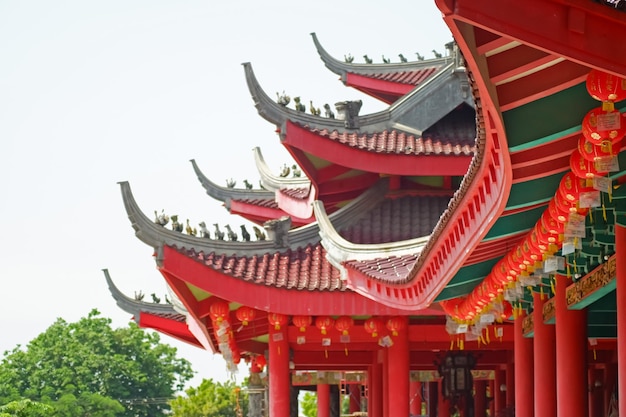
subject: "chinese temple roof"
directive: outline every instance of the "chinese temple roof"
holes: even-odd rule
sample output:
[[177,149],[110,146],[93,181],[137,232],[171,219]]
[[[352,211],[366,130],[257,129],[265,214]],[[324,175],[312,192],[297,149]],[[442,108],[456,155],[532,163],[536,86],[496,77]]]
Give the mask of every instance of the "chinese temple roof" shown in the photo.
[[153,329],[169,335],[175,338],[196,346],[200,346],[199,342],[191,333],[186,323],[186,311],[171,304],[152,303],[129,297],[122,293],[114,283],[108,270],[104,268],[103,272],[109,289],[119,308],[127,312],[132,315],[133,319],[139,327]]
[[341,77],[341,81],[347,86],[353,87],[388,104],[392,103],[409,93],[414,87],[428,81],[433,75],[452,62],[460,59],[458,51],[451,42],[448,49],[449,54],[444,57],[425,60],[409,61],[405,58],[407,62],[381,63],[366,63],[362,64],[351,62],[341,61],[331,56],[322,46],[315,33],[311,33],[316,48],[322,60],[328,69]]

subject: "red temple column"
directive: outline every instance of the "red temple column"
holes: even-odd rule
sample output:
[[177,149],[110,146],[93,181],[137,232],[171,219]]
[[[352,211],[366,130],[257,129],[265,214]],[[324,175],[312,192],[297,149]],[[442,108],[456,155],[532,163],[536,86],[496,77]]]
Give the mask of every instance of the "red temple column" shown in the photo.
[[398,326],[396,331],[397,335],[390,336],[394,344],[388,347],[387,358],[387,379],[386,384],[388,416],[409,416],[409,390],[410,368],[409,352],[408,333],[408,317],[404,316],[391,319],[397,322]]
[[409,387],[409,404],[410,402],[409,411],[411,416],[421,415],[421,382],[419,381],[415,381],[411,380]]
[[279,330],[272,325],[268,326],[269,332],[269,339],[268,343],[269,355],[269,362],[268,366],[269,378],[269,403],[270,415],[273,417],[290,417],[290,388],[289,349],[286,331],[286,326],[280,326]]
[[330,417],[330,384],[317,384],[317,417]]
[[[438,385],[436,381],[429,381],[428,384],[428,417],[437,417],[437,410],[438,390],[437,392]],[[421,408],[420,411],[421,414]]]
[[[617,328],[617,357],[622,360],[617,361],[618,379],[618,394],[617,396],[619,400],[618,415],[626,416],[626,359],[626,326],[626,228],[624,225],[616,222],[615,229],[616,274]],[[618,220],[624,221],[623,215],[619,215]]]
[[516,417],[533,417],[534,413],[533,362],[533,340],[530,338],[524,338],[523,333],[522,324],[523,314],[515,319],[514,324],[514,366],[515,364],[514,372],[515,378],[514,382],[515,390],[515,413]]
[[566,299],[566,289],[571,282],[566,276],[556,275],[555,300],[557,363],[558,380],[567,383],[559,383],[557,389],[558,410],[557,417],[586,417],[588,409],[587,368],[587,332],[586,310],[568,310]]
[[486,417],[486,410],[487,406],[486,401],[486,390],[487,380],[474,380],[474,417]]
[[534,334],[533,352],[534,354],[534,387],[535,417],[555,417],[557,412],[556,395],[556,344],[555,327],[549,324],[545,324],[543,318],[543,305],[548,297],[541,293],[535,292],[533,296],[534,311],[533,312]]
[[487,395],[487,402],[488,400],[487,408],[489,412],[489,416],[494,416],[495,414],[494,395],[495,381],[493,380],[489,380],[487,386],[488,390]]
[[373,352],[372,358],[372,365],[370,366],[368,378],[368,416],[377,417],[382,417],[383,415],[382,388],[383,390],[382,377],[382,370],[381,359],[379,356],[379,351],[378,349]]
[[437,413],[437,417],[450,417],[450,409],[449,402],[444,398],[443,391],[443,379],[440,379],[438,383],[438,400]]
[[506,392],[501,389],[503,385],[506,390],[506,378],[505,371],[499,367],[496,367],[494,374],[494,387],[492,391],[493,403],[494,414],[500,412],[505,406],[506,397],[505,396]]
[[[515,403],[515,372],[514,357],[507,365],[506,364],[505,379],[505,407],[514,407]],[[512,355],[514,356],[514,351]]]
[[602,417],[605,415],[604,410],[604,404],[602,380],[602,370],[593,367],[589,367],[588,375],[589,397],[589,417]]
[[361,411],[361,388],[360,384],[353,383],[349,385],[349,413],[352,414]]

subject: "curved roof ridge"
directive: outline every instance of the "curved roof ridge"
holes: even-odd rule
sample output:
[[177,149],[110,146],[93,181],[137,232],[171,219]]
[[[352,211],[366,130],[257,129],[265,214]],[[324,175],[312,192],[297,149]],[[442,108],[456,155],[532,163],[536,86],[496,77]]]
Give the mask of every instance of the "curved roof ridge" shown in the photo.
[[[291,109],[279,104],[274,100],[269,97],[261,87],[255,75],[250,62],[242,63],[244,70],[248,87],[258,112],[260,116],[272,123],[281,126],[288,120],[296,120],[300,123],[314,125],[328,126],[329,124],[340,128],[344,126],[344,120],[324,118]],[[324,122],[320,124],[323,119]]]
[[379,74],[392,73],[444,66],[455,59],[454,55],[449,55],[439,58],[420,61],[412,61],[397,63],[381,63],[371,64],[349,63],[336,59],[325,50],[319,41],[315,32],[312,32],[311,35],[317,51],[325,65],[330,71],[342,77],[342,81],[345,81],[345,74],[348,72],[360,74]]
[[147,302],[129,297],[122,292],[114,283],[109,273],[108,269],[102,269],[110,292],[119,308],[131,314],[138,320],[140,312],[143,311],[150,313],[162,315],[175,315],[184,316],[185,314],[177,310],[173,304],[164,304]]
[[298,177],[292,178],[282,177],[274,175],[265,160],[259,146],[253,148],[255,164],[260,175],[263,187],[272,192],[272,197],[274,197],[274,193],[283,189],[302,188],[311,188],[311,182],[305,177]]
[[[316,222],[287,231],[285,236],[281,236],[274,240],[260,240],[243,242],[239,241],[217,240],[194,236],[171,230],[154,222],[143,213],[135,200],[128,182],[119,182],[125,208],[132,226],[138,239],[157,250],[157,262],[161,262],[161,248],[165,245],[179,248],[192,249],[196,252],[230,254],[241,256],[251,256],[277,252],[281,249],[319,243],[319,228]],[[387,181],[382,181],[342,208],[329,216],[339,224],[344,224],[354,218],[354,212],[357,212],[370,209],[383,198],[388,187]]]
[[474,107],[465,67],[459,66],[457,61],[453,60],[426,81],[417,86],[408,93],[386,109],[372,114],[355,116],[354,120],[333,119],[312,115],[282,106],[268,96],[261,88],[255,76],[250,63],[243,63],[249,89],[259,115],[279,127],[279,135],[285,130],[285,125],[287,121],[307,127],[312,130],[316,129],[341,132],[358,132],[371,134],[393,129],[399,130],[410,134],[421,135],[423,131],[431,126],[462,103],[466,103],[470,106]]
[[[381,257],[381,252],[386,256],[395,256],[414,255],[420,252],[430,239],[430,235],[428,236],[399,241],[377,244],[358,244],[350,242],[341,236],[337,230],[341,228],[334,225],[327,214],[322,202],[318,200],[313,203],[313,208],[320,230],[321,241],[328,254],[329,260],[335,266],[340,265],[347,260],[369,260]],[[345,267],[341,266],[342,274]]]
[[205,176],[196,163],[195,159],[191,159],[190,162],[191,162],[195,173],[202,186],[210,197],[223,202],[228,206],[231,200],[244,200],[267,199],[274,199],[274,192],[267,190],[255,190],[236,188],[224,187],[218,185]]

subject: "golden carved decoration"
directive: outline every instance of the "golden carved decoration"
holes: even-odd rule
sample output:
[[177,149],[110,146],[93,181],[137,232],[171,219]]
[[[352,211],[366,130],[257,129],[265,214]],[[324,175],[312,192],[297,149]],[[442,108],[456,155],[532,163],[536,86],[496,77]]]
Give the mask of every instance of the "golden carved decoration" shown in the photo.
[[556,298],[552,297],[543,304],[542,313],[543,321],[545,322],[550,320],[554,318],[555,314],[555,299]]
[[616,277],[616,258],[614,254],[609,260],[598,267],[588,274],[566,288],[566,300],[568,308],[580,302],[592,294],[599,289],[609,284]]
[[534,330],[534,327],[533,314],[529,314],[522,319],[522,334],[526,335]]

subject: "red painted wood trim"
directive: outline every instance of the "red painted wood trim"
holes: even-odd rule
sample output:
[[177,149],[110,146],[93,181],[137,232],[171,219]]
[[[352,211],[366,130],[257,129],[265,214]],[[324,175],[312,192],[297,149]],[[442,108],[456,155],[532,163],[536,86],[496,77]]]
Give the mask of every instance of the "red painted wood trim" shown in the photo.
[[383,305],[351,291],[306,291],[291,290],[251,283],[224,274],[204,265],[169,247],[165,246],[163,250],[164,259],[161,269],[166,273],[180,280],[197,287],[209,293],[231,301],[250,306],[259,310],[276,312],[285,314],[338,315],[408,315],[443,315],[441,311],[434,309],[408,312]]
[[[253,204],[236,200],[232,200],[230,204],[230,213],[240,215],[258,224],[261,224],[268,220],[279,218],[288,214],[282,210],[267,207],[263,207]],[[297,227],[308,224],[316,220],[313,215],[307,219],[303,219],[298,217],[292,216],[292,224]]]
[[606,38],[617,39],[626,39],[626,20],[620,12],[590,1],[538,0],[506,0],[495,2],[488,0],[459,0],[446,2],[438,0],[437,3],[441,10],[448,10],[446,20],[462,21],[491,31],[526,44],[581,64],[611,72],[626,79],[626,63],[623,58],[626,54],[626,42],[607,42]]
[[155,330],[179,340],[190,344],[197,347],[202,347],[196,338],[192,335],[187,326],[186,323],[181,322],[154,315],[146,312],[141,312],[140,317],[137,324],[141,327]]
[[412,90],[416,85],[405,84],[376,79],[369,77],[352,73],[346,73],[346,85],[359,89],[368,90],[374,93],[378,93],[384,96],[395,96],[398,98],[403,96]]

